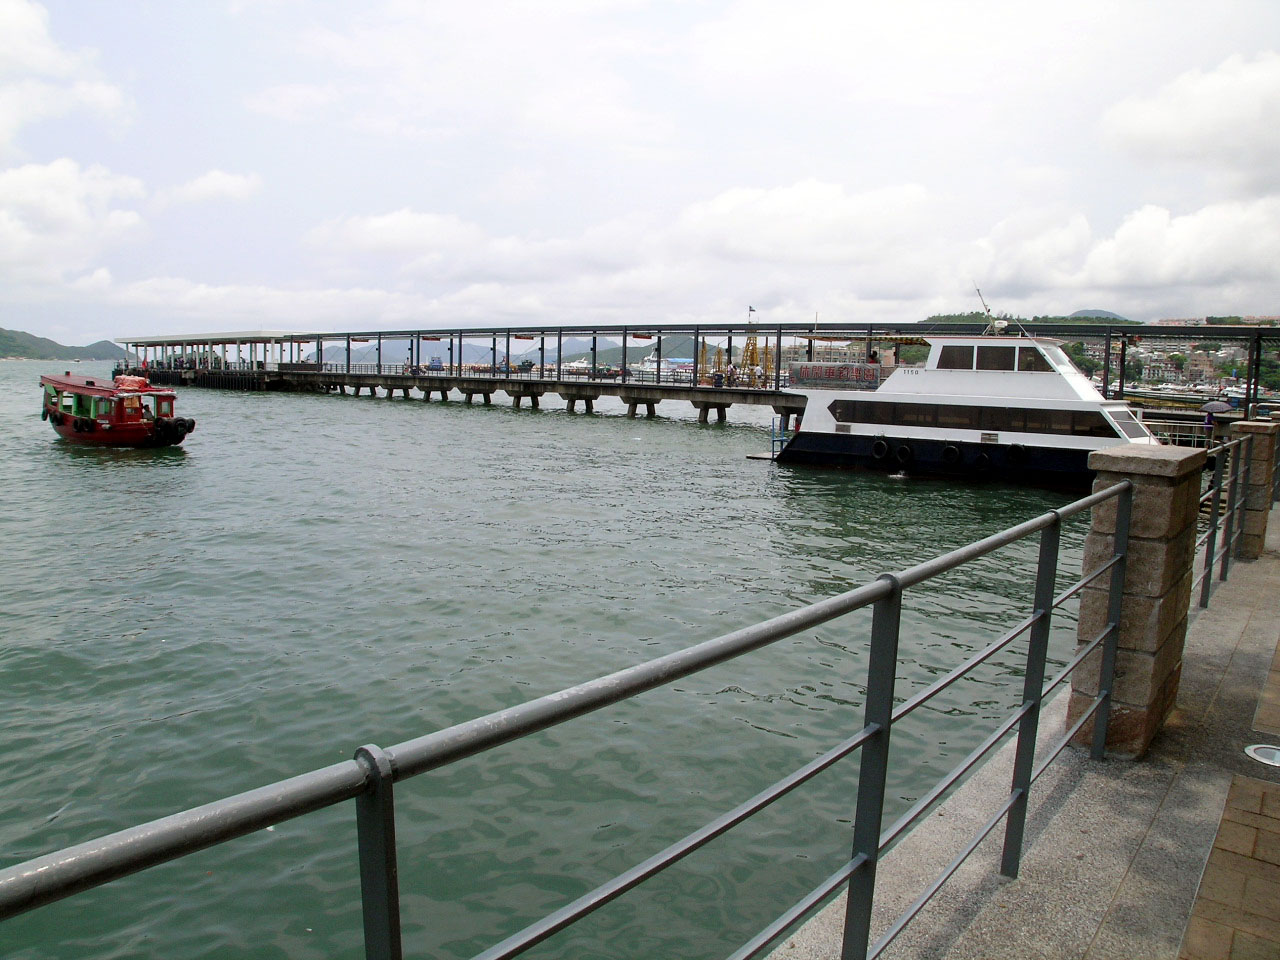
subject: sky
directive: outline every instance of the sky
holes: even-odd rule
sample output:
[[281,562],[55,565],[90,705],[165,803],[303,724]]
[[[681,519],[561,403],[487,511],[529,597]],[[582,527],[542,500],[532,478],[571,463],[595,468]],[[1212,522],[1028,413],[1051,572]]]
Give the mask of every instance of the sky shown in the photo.
[[215,0],[199,3],[0,0],[0,325],[75,344],[134,336],[257,329],[319,331],[462,326],[699,323],[777,322],[906,322],[980,308],[977,286],[994,312],[1030,317],[1104,308],[1133,319],[1280,314],[1280,4],[1272,0],[1074,0],[1070,3],[819,0],[530,0],[526,2]]

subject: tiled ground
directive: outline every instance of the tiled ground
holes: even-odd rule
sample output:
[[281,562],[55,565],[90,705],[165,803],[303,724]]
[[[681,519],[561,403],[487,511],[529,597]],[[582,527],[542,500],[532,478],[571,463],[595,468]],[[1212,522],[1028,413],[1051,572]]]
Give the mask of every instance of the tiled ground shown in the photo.
[[1280,960],[1280,785],[1240,776],[1234,776],[1217,837],[1204,872],[1179,956],[1186,960]]

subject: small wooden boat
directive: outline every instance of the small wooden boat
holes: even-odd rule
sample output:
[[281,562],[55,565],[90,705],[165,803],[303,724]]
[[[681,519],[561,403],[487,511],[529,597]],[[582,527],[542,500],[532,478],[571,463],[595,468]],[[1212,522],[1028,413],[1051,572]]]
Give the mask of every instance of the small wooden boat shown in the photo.
[[173,390],[151,386],[145,377],[118,376],[113,379],[73,375],[68,371],[63,376],[42,376],[39,381],[43,389],[42,418],[50,422],[57,433],[70,442],[89,445],[135,447],[160,447],[180,444],[195,427],[195,421],[174,416],[176,395]]

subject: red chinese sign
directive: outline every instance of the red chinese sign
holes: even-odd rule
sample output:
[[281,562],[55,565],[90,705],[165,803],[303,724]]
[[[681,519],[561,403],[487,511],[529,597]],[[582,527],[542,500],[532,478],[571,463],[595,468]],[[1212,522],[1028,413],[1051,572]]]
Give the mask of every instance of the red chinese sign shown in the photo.
[[858,363],[824,363],[792,362],[790,366],[790,382],[791,386],[857,389],[875,389],[880,384],[881,368],[880,364]]

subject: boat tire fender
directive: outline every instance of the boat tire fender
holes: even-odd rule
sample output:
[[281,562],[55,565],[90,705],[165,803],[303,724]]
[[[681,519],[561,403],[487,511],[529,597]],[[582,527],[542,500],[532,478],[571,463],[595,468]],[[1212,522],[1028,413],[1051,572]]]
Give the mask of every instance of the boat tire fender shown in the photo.
[[883,460],[888,456],[890,451],[889,444],[883,439],[877,439],[872,446],[872,455],[875,460]]
[[895,458],[899,464],[904,465],[908,464],[913,458],[913,452],[910,446],[906,444],[901,444],[895,451]]
[[186,426],[186,432],[189,433],[194,431],[196,424],[193,418],[186,418],[184,422]]
[[1021,444],[1012,444],[1009,449],[1009,457],[1011,462],[1019,464],[1026,462],[1028,453],[1027,448]]
[[74,432],[82,432],[84,428],[82,418],[77,417],[73,419],[73,424],[72,424]]
[[184,436],[188,431],[188,427],[186,421],[181,418],[175,418],[172,422],[172,427],[176,436],[180,437]]
[[985,471],[989,469],[991,464],[990,457],[987,453],[979,453],[974,462],[977,469],[981,471]]
[[93,432],[97,426],[97,422],[92,418],[84,418],[82,431],[87,432]]
[[945,463],[951,465],[956,464],[960,459],[961,454],[959,448],[951,444],[949,444],[942,449],[942,458]]

